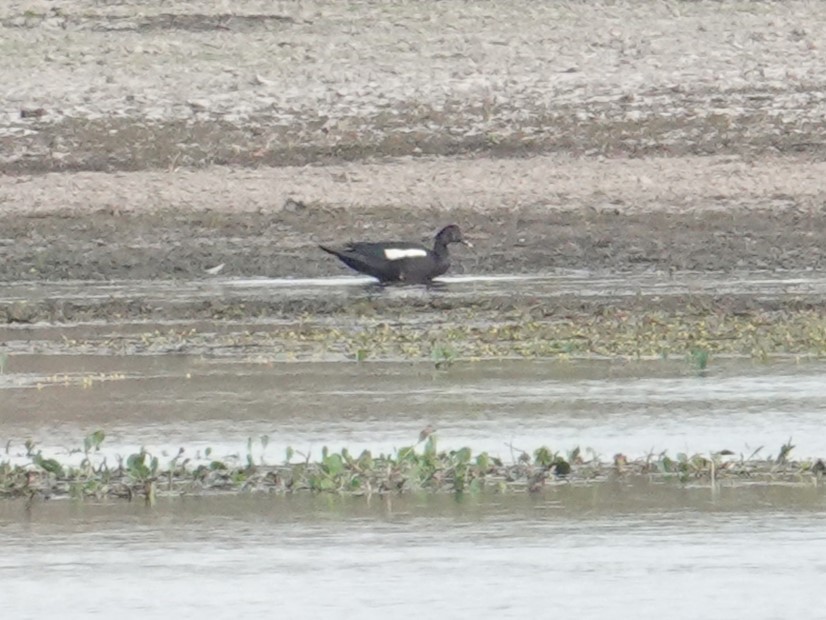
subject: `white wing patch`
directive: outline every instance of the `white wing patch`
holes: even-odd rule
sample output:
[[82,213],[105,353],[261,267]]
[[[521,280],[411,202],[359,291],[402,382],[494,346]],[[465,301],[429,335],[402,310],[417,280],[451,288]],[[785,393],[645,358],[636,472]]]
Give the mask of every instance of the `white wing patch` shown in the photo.
[[391,261],[405,258],[422,257],[428,256],[426,250],[418,248],[398,249],[400,248],[386,248],[384,251],[386,258]]

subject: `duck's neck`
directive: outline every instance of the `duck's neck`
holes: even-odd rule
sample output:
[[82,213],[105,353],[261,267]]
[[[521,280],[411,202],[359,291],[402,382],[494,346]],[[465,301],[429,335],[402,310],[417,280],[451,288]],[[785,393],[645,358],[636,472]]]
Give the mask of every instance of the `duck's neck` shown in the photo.
[[448,248],[448,244],[442,239],[437,237],[434,242],[433,252],[437,257],[442,258],[447,258],[449,254]]

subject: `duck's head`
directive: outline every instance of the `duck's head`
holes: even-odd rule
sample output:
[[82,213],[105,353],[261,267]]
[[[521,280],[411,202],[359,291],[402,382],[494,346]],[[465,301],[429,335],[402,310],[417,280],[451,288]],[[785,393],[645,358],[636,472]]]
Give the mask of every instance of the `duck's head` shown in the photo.
[[465,240],[459,226],[454,223],[443,228],[436,236],[436,242],[444,244],[456,243],[460,243],[468,247],[472,248],[473,246],[469,241]]

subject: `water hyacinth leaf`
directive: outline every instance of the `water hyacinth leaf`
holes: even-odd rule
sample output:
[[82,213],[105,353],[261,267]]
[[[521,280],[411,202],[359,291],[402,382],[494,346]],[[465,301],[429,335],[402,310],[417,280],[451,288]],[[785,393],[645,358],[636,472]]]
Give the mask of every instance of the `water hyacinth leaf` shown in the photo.
[[329,475],[336,476],[342,473],[345,469],[343,460],[339,454],[335,453],[327,455],[323,460],[323,468]]
[[372,471],[374,463],[372,455],[369,450],[363,450],[358,460],[359,467],[366,471]]
[[476,460],[476,464],[479,469],[483,474],[489,471],[491,467],[491,464],[489,456],[487,452],[483,452],[477,456]]
[[534,460],[535,464],[544,467],[549,467],[553,462],[554,456],[550,449],[546,446],[542,446],[534,451]]
[[458,463],[463,465],[469,463],[472,456],[472,449],[468,447],[464,447],[459,450],[455,452],[455,458]]
[[143,465],[145,454],[143,451],[139,453],[134,453],[127,457],[126,465],[128,469],[132,469],[141,465]]
[[63,469],[60,463],[54,459],[45,459],[39,453],[34,459],[34,463],[47,472],[58,476],[62,475]]

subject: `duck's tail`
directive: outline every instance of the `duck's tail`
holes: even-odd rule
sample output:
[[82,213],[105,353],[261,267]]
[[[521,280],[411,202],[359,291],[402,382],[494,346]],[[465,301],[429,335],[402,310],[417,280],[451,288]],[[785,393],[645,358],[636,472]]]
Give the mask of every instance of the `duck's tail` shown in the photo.
[[333,248],[322,245],[319,244],[318,247],[322,250],[326,252],[335,256],[339,256],[340,255],[340,251]]

